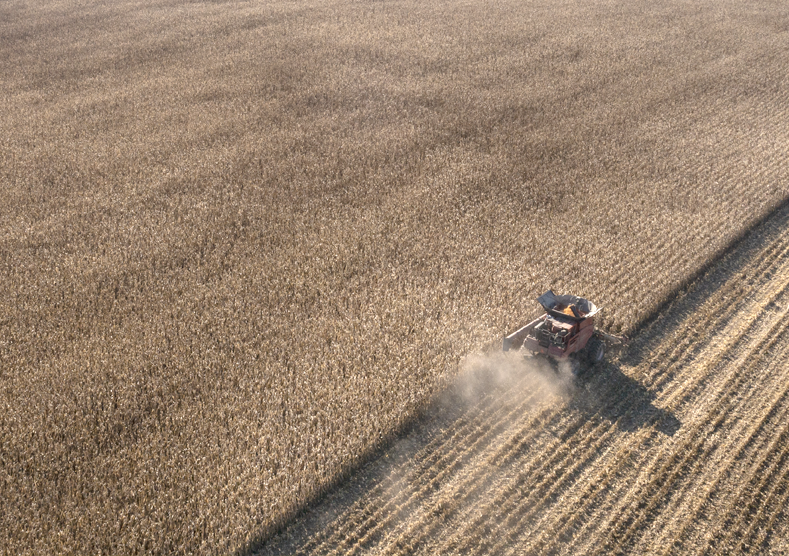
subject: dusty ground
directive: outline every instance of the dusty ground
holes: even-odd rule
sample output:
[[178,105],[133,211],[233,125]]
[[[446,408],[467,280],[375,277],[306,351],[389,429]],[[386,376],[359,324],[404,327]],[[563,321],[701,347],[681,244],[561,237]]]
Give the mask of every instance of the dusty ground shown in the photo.
[[787,554],[786,502],[789,495],[789,367],[787,363],[789,319],[789,208],[782,209],[715,265],[686,292],[681,294],[621,352],[576,380],[564,367],[557,372],[541,362],[523,362],[494,353],[469,359],[464,377],[436,406],[431,418],[420,423],[346,483],[259,550],[259,554],[681,554]]

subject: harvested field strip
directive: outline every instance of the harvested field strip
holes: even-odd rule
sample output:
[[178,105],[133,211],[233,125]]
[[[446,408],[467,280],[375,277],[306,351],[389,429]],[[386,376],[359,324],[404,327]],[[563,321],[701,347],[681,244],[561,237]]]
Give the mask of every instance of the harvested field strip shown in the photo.
[[[752,373],[757,364],[741,369],[737,369],[712,404],[713,409],[704,415],[704,419],[698,421],[695,427],[685,433],[685,440],[666,454],[667,459],[649,470],[649,475],[653,478],[639,489],[631,492],[631,496],[621,508],[621,516],[608,528],[609,536],[593,554],[604,554],[614,552],[630,545],[633,537],[642,533],[648,521],[652,521],[655,515],[671,496],[675,496],[681,489],[680,485],[684,476],[698,474],[707,463],[712,453],[719,446],[706,441],[722,426],[730,411],[737,402],[736,394],[747,380],[753,380]],[[779,321],[775,328],[781,328],[780,332],[785,331],[789,323]],[[771,342],[777,341],[780,336],[773,335],[765,337]],[[766,346],[759,344],[749,354],[757,354],[759,349]]]
[[[653,546],[665,546],[667,554],[687,541],[692,529],[698,527],[705,514],[716,513],[714,507],[732,507],[731,485],[745,484],[752,478],[754,471],[760,465],[754,464],[773,452],[774,435],[789,416],[789,385],[779,371],[784,366],[773,359],[768,373],[761,373],[764,389],[749,389],[746,396],[741,397],[740,406],[756,405],[762,417],[755,422],[733,411],[727,418],[731,421],[729,430],[717,432],[715,441],[720,442],[722,437],[732,437],[730,450],[716,455],[715,459],[708,462],[713,471],[705,476],[695,475],[690,478],[694,479],[684,490],[698,492],[696,497],[677,496],[669,511],[674,516],[670,521],[675,524],[656,535],[655,539],[649,543]],[[787,356],[787,345],[783,344],[781,350],[769,352],[770,358]],[[673,548],[666,537],[673,530]],[[775,393],[769,397],[763,397],[764,391]],[[784,437],[785,431],[777,436]]]
[[[463,477],[459,477],[450,491],[443,493],[440,498],[422,510],[419,519],[412,520],[408,528],[396,543],[398,550],[413,551],[417,545],[430,537],[433,529],[440,523],[434,516],[439,515],[444,519],[452,516],[452,511],[447,511],[443,508],[464,507],[469,501],[468,492],[476,492],[478,485],[487,483],[487,476],[476,473]],[[537,483],[533,485],[532,496],[538,496],[554,488],[552,480],[556,475],[554,469],[564,467],[567,461],[575,455],[584,461],[583,448],[569,449],[557,444],[545,446],[546,452],[554,451],[553,456],[540,461],[534,461],[527,471],[527,476],[537,478]],[[492,453],[481,468],[492,468],[495,462],[507,466],[512,464],[511,455],[520,455],[527,443],[523,442],[513,446],[506,453]],[[481,524],[477,522],[464,532],[459,550],[463,551],[467,542],[471,539],[478,544],[480,538],[475,528]],[[515,493],[513,488],[502,489],[497,491],[506,498],[500,501],[505,507]],[[521,494],[526,489],[517,489],[517,493]],[[455,549],[451,544],[449,549]],[[580,430],[586,428],[585,424]]]
[[[494,428],[503,426],[514,415],[521,413],[523,408],[534,404],[534,400],[540,393],[539,387],[528,398],[512,400],[515,396],[509,396],[510,400],[497,400],[492,409],[487,408],[493,401],[488,395],[467,415],[453,423],[451,429],[444,432],[441,438],[432,442],[417,454],[416,462],[408,461],[392,474],[404,480],[417,479],[434,483],[447,474],[446,469],[462,465],[465,458],[474,451],[477,444],[483,443]],[[394,481],[385,488],[379,488],[369,494],[380,501],[378,509],[372,513],[368,512],[368,517],[358,528],[353,536],[343,536],[335,550],[347,550],[354,542],[363,543],[365,538],[381,527],[382,519],[400,511],[403,505],[410,501],[405,497],[414,495],[410,491],[402,489],[399,482]],[[336,538],[318,539],[315,548],[320,550],[332,545]],[[369,510],[370,504],[362,508],[360,504],[350,509],[349,514]],[[515,407],[502,401],[515,402]],[[422,459],[418,456],[423,455],[427,456]]]
[[[785,420],[775,425],[775,429],[783,427],[766,448],[761,459],[751,470],[749,479],[739,493],[731,506],[732,510],[723,522],[725,526],[716,537],[710,540],[710,546],[740,552],[750,533],[757,527],[769,530],[776,514],[785,511],[784,505],[787,468],[789,425]],[[778,492],[777,503],[773,499]],[[731,540],[739,538],[739,544]]]
[[[746,318],[751,318],[751,323],[759,317],[759,311],[740,311],[740,305],[756,295],[754,289],[744,288],[738,283],[730,288],[725,286],[712,298],[699,309],[698,314],[706,320],[703,324],[704,331],[731,330],[730,321]],[[702,343],[698,341],[701,323],[696,319],[686,319],[686,325],[675,334],[682,339],[669,356],[672,363],[668,367],[656,365],[658,359],[662,357],[662,353],[653,357],[650,367],[662,371],[654,374],[651,381],[646,377],[652,389],[659,390],[674,377],[674,371],[680,368],[690,354],[683,357],[679,356],[692,348],[700,351],[705,349],[718,353],[719,357],[705,358],[703,363],[708,366],[718,362],[721,357],[730,357],[729,349],[721,349],[717,342]],[[789,237],[772,246],[757,269],[751,283],[758,287],[769,280],[768,275],[775,271],[774,264],[789,255]],[[735,325],[735,333],[720,332],[715,334],[729,344],[726,348],[730,348],[749,330],[748,326],[739,326]],[[782,282],[777,285],[779,293],[783,292],[788,282]],[[771,299],[763,304],[761,308],[775,302]],[[680,383],[675,388],[685,386]],[[738,329],[741,335],[736,335]]]
[[[608,423],[596,426],[590,435],[593,440],[569,450],[560,461],[551,461],[540,470],[539,480],[535,481],[532,476],[524,476],[510,488],[510,497],[500,506],[492,509],[492,516],[485,515],[485,522],[478,522],[475,528],[467,533],[461,551],[474,550],[475,542],[484,539],[479,546],[481,553],[495,553],[513,544],[524,524],[529,523],[562,494],[578,477],[586,466],[590,464],[602,450],[615,433]],[[494,529],[491,524],[499,524]],[[489,530],[493,535],[486,535]],[[587,432],[581,429],[580,434]]]
[[[736,499],[731,492],[731,485],[749,484],[763,468],[765,458],[773,457],[776,446],[786,441],[786,428],[776,435],[789,416],[789,389],[784,389],[771,402],[763,418],[747,431],[741,434],[736,430],[729,433],[739,441],[727,458],[718,458],[714,461],[717,477],[710,483],[697,485],[699,496],[689,499],[680,497],[677,507],[671,509],[675,516],[672,521],[682,520],[676,526],[673,543],[669,544],[665,542],[670,527],[650,545],[667,547],[663,553],[667,554],[680,549],[683,545],[692,541],[693,534],[698,532],[699,524],[703,522],[704,516],[713,513],[719,513],[719,508],[737,508]],[[733,524],[733,517],[723,522]],[[687,490],[695,488],[691,486]]]
[[[526,377],[545,377],[546,368],[523,366],[507,388],[492,386],[483,399],[500,395],[499,402],[471,405],[460,427],[429,447],[442,453],[462,450],[464,462],[443,467],[443,459],[422,457],[409,474],[407,460],[390,469],[380,460],[369,464],[408,505],[376,515],[375,535],[353,544],[342,542],[370,528],[349,512],[342,512],[314,538],[332,538],[331,544],[313,544],[309,523],[328,508],[347,506],[356,512],[386,506],[386,493],[373,482],[367,487],[362,479],[339,490],[301,520],[301,537],[292,528],[261,550],[273,554],[300,547],[303,554],[324,554],[330,546],[348,548],[359,554],[526,554],[691,553],[762,552],[782,541],[776,531],[785,512],[789,483],[789,370],[784,362],[789,352],[789,234],[782,231],[789,222],[789,208],[784,208],[726,257],[660,315],[611,363],[600,364],[565,393],[533,408],[535,396]],[[473,420],[485,427],[484,441],[474,433]],[[488,364],[509,364],[496,354]],[[430,418],[416,428],[431,429]]]
[[[694,462],[700,455],[704,439],[726,416],[726,412],[732,408],[725,403],[735,403],[736,394],[745,380],[756,382],[760,381],[759,373],[752,372],[760,362],[750,365],[745,372],[740,372],[742,362],[768,347],[764,344],[783,340],[780,334],[773,335],[768,331],[766,335],[759,337],[732,362],[727,367],[736,374],[728,378],[727,385],[722,388],[705,383],[706,388],[712,387],[711,396],[715,399],[707,405],[712,405],[717,409],[704,415],[704,420],[698,421],[696,435],[690,434],[682,447],[671,447],[674,455],[686,454],[680,461],[670,460],[657,472],[651,468],[648,475],[655,477],[650,484],[657,485],[656,492],[663,494],[659,484],[671,484],[672,488],[677,487],[666,475],[671,473],[675,475],[681,471],[680,463]],[[704,378],[713,375],[713,381],[715,376],[727,376],[727,372],[715,367],[725,353],[730,360],[743,336],[721,333],[729,341],[721,345],[718,337],[710,339],[711,352],[717,344],[724,349],[716,354],[706,352],[700,359],[701,374],[686,378],[682,376],[675,377],[674,384],[687,386],[666,397],[665,406],[680,405],[675,399],[681,394],[686,402],[692,399],[698,403],[690,394],[687,384],[692,384],[696,390]],[[629,511],[638,505],[635,501],[646,499],[655,504],[662,499],[655,495],[645,498],[645,492],[650,495],[650,490],[644,491],[631,491],[621,506]],[[748,307],[744,314],[757,315],[762,314],[765,307],[773,302],[774,297],[756,304],[756,307]],[[733,326],[740,331],[750,330],[754,319],[750,318],[743,323],[735,322]],[[777,290],[777,294],[785,293],[786,283],[779,280],[777,286],[772,290]],[[784,329],[785,325],[780,318],[775,324],[776,328]],[[621,537],[622,531],[611,533],[617,536],[617,543],[622,543]],[[626,515],[619,522],[627,522],[634,516]],[[686,369],[698,369],[700,365],[690,364]],[[610,523],[606,529],[616,525]],[[703,457],[698,462],[703,464]],[[609,544],[608,549],[614,548]],[[657,402],[663,401],[659,397]]]
[[[481,496],[486,482],[486,477],[477,473],[479,468],[492,468],[509,463],[513,459],[534,440],[534,434],[519,435],[509,439],[496,438],[491,447],[487,449],[476,458],[477,462],[462,473],[458,473],[453,477],[451,486],[438,493],[435,489],[425,492],[429,496],[424,496],[417,507],[407,514],[409,518],[398,523],[398,527],[391,536],[394,541],[381,552],[384,554],[404,552],[412,552],[415,548],[416,543],[422,542],[424,538],[429,538],[432,532],[441,522],[453,517],[454,513],[472,500]],[[547,425],[547,422],[540,423],[541,414],[522,423],[527,427]]]
[[[518,521],[519,512],[528,507],[529,512],[520,518],[527,518],[543,504],[549,501],[552,494],[558,491],[591,458],[601,451],[607,439],[611,437],[613,430],[610,421],[590,419],[584,414],[578,416],[579,422],[584,422],[583,426],[575,428],[567,428],[561,432],[562,447],[552,456],[547,458],[538,449],[533,451],[535,457],[529,462],[520,461],[518,467],[525,471],[516,475],[515,482],[504,489],[499,488],[496,497],[485,501],[486,506],[479,511],[479,518],[472,526],[477,529],[490,527],[487,521],[505,520],[509,528],[514,527]],[[609,396],[607,405],[601,406],[601,412],[619,414],[632,404],[632,399],[638,395],[636,391],[631,391],[627,396]],[[461,539],[467,539],[474,536],[468,530],[454,535]],[[529,465],[540,466],[532,471]],[[578,438],[584,439],[584,442],[574,442]]]
[[[355,534],[349,538],[357,540],[351,547],[340,545],[341,553],[353,554],[373,542],[377,534],[388,526],[400,523],[402,517],[410,515],[418,503],[431,493],[440,490],[443,482],[461,472],[467,461],[469,454],[476,455],[490,442],[490,437],[495,437],[508,425],[513,417],[523,413],[524,408],[531,404],[531,399],[526,399],[523,403],[509,410],[505,416],[495,414],[492,425],[486,421],[469,435],[462,439],[458,450],[453,449],[448,457],[449,461],[439,461],[424,474],[416,477],[418,486],[416,490],[402,492],[393,502],[386,501],[381,510],[372,516],[369,521],[373,526],[362,535]],[[388,511],[394,507],[396,512]]]
[[[451,477],[453,484],[458,482],[458,477],[465,476],[462,467],[468,466],[474,474],[480,463],[470,466],[470,460],[491,459],[504,456],[507,452],[517,451],[518,447],[532,439],[531,431],[538,431],[549,424],[551,419],[556,417],[552,410],[524,411],[534,407],[532,399],[527,398],[526,402],[513,406],[507,405],[508,414],[499,417],[496,428],[488,428],[485,435],[472,436],[459,440],[463,449],[459,456],[446,469],[442,462],[437,462],[435,467],[423,476],[413,476],[412,480],[421,486],[408,501],[409,507],[398,506],[396,514],[388,513],[376,523],[376,532],[385,528],[381,525],[392,524],[395,528],[404,525],[410,528],[421,522],[415,518],[414,513],[429,516],[424,526],[432,525],[434,516],[441,502],[433,502],[425,514],[425,505],[430,506],[433,492],[441,492],[440,485],[436,479]],[[514,438],[507,439],[501,447],[490,456],[491,447],[502,443],[502,439],[497,437],[504,433],[515,434]],[[370,537],[354,546],[355,551],[369,543]],[[522,431],[527,431],[527,438],[522,438]],[[400,519],[403,515],[410,516],[407,520]],[[520,426],[509,426],[520,421]],[[473,494],[473,487],[467,494]],[[453,475],[446,471],[456,471]],[[445,508],[437,511],[447,512]],[[506,426],[507,430],[501,430]]]
[[[786,503],[789,498],[789,467],[787,463],[787,448],[784,448],[781,458],[783,466],[783,470],[779,478],[775,479],[770,485],[768,495],[760,500],[760,504],[749,522],[748,535],[740,541],[738,549],[751,549],[750,551],[758,550],[766,543],[767,537],[773,534],[773,528],[778,520],[787,515]],[[749,507],[755,508],[752,502]]]

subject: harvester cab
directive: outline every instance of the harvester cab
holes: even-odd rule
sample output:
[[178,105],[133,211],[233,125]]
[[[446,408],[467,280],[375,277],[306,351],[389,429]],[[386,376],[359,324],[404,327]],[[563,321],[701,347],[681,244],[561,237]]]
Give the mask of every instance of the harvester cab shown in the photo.
[[595,329],[595,317],[602,308],[582,297],[571,295],[556,295],[550,290],[536,299],[545,311],[543,315],[503,339],[503,351],[517,350],[524,351],[528,354],[546,355],[559,360],[575,357],[592,364],[599,362],[604,358],[607,344],[624,344],[627,338],[610,335]]

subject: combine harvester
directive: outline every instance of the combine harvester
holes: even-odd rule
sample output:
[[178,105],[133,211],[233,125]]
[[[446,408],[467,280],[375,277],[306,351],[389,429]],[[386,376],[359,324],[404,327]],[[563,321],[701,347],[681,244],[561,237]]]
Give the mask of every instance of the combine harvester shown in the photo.
[[545,308],[546,313],[515,332],[505,337],[503,341],[503,351],[518,350],[527,355],[544,355],[556,360],[565,360],[572,357],[591,366],[603,360],[607,345],[621,345],[627,343],[627,338],[612,335],[595,329],[595,316],[601,309],[587,299],[571,295],[556,295],[550,290],[536,300]]

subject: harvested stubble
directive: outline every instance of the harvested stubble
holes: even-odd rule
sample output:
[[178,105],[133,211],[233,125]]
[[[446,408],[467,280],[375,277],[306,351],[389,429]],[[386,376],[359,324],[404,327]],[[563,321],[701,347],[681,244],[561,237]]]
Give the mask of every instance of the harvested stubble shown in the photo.
[[630,328],[736,236],[787,197],[787,6],[774,2],[551,3],[361,2],[4,2],[0,7],[0,178],[3,209],[0,213],[0,498],[0,550],[13,553],[224,552],[274,529],[411,415],[453,374],[460,356],[499,337],[533,308],[532,297],[547,287],[583,294],[606,307],[607,326],[616,331]]

